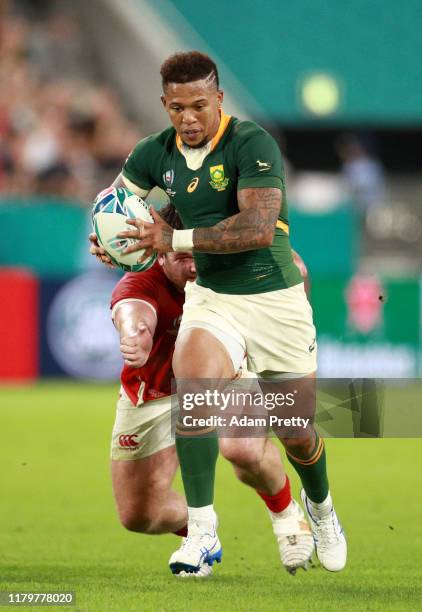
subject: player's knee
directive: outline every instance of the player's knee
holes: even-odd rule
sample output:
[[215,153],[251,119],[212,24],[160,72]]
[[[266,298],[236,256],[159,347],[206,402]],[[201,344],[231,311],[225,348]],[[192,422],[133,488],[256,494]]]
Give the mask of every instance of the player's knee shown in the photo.
[[236,467],[249,471],[255,471],[261,463],[263,454],[260,446],[243,441],[240,439],[225,439],[220,441],[220,450],[222,455]]
[[292,438],[285,438],[281,440],[283,445],[287,452],[296,457],[307,457],[312,451],[315,444],[314,436],[308,436],[310,437]]
[[154,519],[153,514],[146,509],[127,508],[119,512],[120,521],[123,527],[129,531],[141,533],[153,533]]

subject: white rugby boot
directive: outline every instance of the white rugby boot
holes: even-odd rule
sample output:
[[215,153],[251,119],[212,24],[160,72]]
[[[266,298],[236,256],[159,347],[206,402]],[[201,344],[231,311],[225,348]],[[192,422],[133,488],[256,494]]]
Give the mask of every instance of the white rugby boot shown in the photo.
[[314,550],[314,541],[311,530],[304,516],[303,510],[295,500],[292,500],[289,505],[283,512],[277,513],[269,512],[273,527],[274,533],[277,539],[281,561],[283,565],[290,574],[294,575],[299,567],[307,571]]
[[216,532],[215,522],[206,521],[195,521],[189,520],[188,525],[188,536],[184,539],[180,548],[171,555],[169,562],[169,566],[173,574],[180,575],[183,579],[188,574],[194,574],[197,578],[205,577],[211,574],[214,561],[221,562],[222,556],[222,548]]
[[203,563],[199,569],[196,573],[183,570],[177,574],[173,574],[178,578],[183,579],[197,579],[206,578],[212,575],[213,569],[212,565],[208,565],[208,563]]
[[309,518],[316,548],[317,556],[322,566],[329,571],[334,572],[341,571],[345,567],[347,559],[347,544],[343,529],[339,521],[333,506],[330,494],[327,497],[321,504],[314,504],[307,496],[303,488],[301,491],[301,498]]

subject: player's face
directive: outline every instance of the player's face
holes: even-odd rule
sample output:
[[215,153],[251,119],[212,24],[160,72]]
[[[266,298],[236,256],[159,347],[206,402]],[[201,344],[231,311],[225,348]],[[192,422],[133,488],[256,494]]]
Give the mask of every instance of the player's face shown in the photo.
[[205,79],[183,84],[175,83],[170,83],[166,85],[164,94],[161,99],[171,121],[177,133],[185,144],[193,148],[201,147],[211,140],[218,131],[220,120],[220,110],[223,98],[223,92],[217,89],[215,82],[209,83]]
[[196,273],[195,264],[191,254],[183,252],[170,252],[159,257],[159,263],[162,265],[164,272],[169,280],[181,291],[183,291],[187,281],[193,281],[196,277]]

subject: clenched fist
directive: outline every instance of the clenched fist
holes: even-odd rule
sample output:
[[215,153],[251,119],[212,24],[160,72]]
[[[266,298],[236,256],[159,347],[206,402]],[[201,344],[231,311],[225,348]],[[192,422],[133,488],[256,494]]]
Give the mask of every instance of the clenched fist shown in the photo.
[[152,343],[153,339],[150,331],[146,324],[141,322],[137,326],[137,331],[133,334],[121,337],[120,344],[120,350],[125,363],[131,367],[136,368],[142,367],[146,362],[152,347]]

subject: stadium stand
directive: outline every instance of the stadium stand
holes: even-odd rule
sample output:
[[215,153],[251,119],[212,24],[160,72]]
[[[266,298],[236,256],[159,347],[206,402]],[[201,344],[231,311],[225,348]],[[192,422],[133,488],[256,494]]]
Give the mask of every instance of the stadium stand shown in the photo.
[[53,194],[88,202],[99,188],[111,181],[119,171],[123,159],[141,136],[138,125],[130,121],[115,90],[100,80],[91,51],[80,32],[77,22],[71,14],[46,5],[50,10],[34,13],[35,3],[9,2],[7,11],[0,15],[1,38],[0,43],[0,188],[3,195]]

